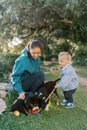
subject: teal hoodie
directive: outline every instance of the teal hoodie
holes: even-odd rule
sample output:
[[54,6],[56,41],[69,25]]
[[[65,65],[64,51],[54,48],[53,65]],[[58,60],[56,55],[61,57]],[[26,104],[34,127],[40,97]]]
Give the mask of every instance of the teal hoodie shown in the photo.
[[31,57],[29,57],[27,56],[27,52],[26,48],[22,51],[22,55],[19,57],[18,58],[15,62],[15,65],[14,65],[11,77],[11,82],[14,89],[15,90],[20,94],[20,93],[24,92],[22,88],[22,80],[23,80],[30,76],[34,73],[40,71],[40,58],[36,59],[36,60]]

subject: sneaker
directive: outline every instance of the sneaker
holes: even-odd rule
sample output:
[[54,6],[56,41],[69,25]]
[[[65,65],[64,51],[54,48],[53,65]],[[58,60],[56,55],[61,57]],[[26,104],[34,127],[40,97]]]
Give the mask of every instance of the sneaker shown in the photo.
[[63,100],[61,103],[62,106],[63,104],[63,106],[67,104],[67,100]]
[[67,103],[66,106],[66,108],[74,108],[76,106],[72,103]]

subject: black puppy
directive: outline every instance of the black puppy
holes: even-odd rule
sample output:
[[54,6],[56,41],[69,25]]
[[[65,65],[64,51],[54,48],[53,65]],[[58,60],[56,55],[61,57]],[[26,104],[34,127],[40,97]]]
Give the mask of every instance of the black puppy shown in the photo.
[[24,102],[24,100],[18,98],[12,105],[11,108],[12,113],[13,112],[17,110],[21,113],[26,114],[24,115],[28,115],[28,110]]
[[[44,109],[48,110],[48,105],[47,104],[49,103],[49,99],[50,99],[52,94],[50,93],[55,93],[57,97],[56,100],[56,104],[59,105],[59,96],[57,92],[57,89],[55,89],[56,82],[60,80],[60,78],[54,81],[50,81],[42,84],[40,88],[37,93],[39,101],[40,102],[41,102],[41,103],[40,107]],[[51,94],[51,95],[50,96],[50,94]],[[42,100],[43,101],[41,101],[41,100]]]
[[59,105],[59,97],[57,91],[58,90],[54,88],[56,84],[56,82],[60,80],[60,78],[54,81],[50,81],[45,83],[42,83],[39,89],[35,92],[35,97],[34,95],[35,99],[34,97],[35,101],[32,102],[32,97],[30,101],[30,97],[28,96],[25,101],[25,103],[28,109],[29,109],[30,105],[31,104],[32,104],[32,108],[36,106],[37,106],[41,109],[49,110],[48,109],[48,105],[50,97],[49,98],[50,93],[54,90],[54,94],[55,93],[57,97],[56,100],[56,104]]
[[31,95],[30,95],[27,93],[25,94],[26,96],[25,100],[19,98],[13,103],[11,107],[11,111],[13,112],[17,110],[21,113],[22,113],[26,115],[32,114],[32,109],[37,106],[38,102],[38,98],[35,94]]
[[[12,104],[11,111],[14,112],[15,110],[19,110],[19,112],[24,113],[22,114],[28,115],[33,112],[32,111],[32,110],[34,107],[38,107],[40,109],[45,109],[46,108],[49,101],[49,99],[46,101],[47,98],[54,88],[54,86],[55,86],[57,81],[61,79],[58,79],[54,81],[45,82],[47,83],[42,83],[42,84],[39,89],[34,93],[36,94],[32,94],[32,95],[27,92],[26,91],[26,96],[25,100],[19,99],[18,99]],[[56,94],[57,98],[57,106],[59,103],[59,97],[57,93],[57,89],[53,92]]]

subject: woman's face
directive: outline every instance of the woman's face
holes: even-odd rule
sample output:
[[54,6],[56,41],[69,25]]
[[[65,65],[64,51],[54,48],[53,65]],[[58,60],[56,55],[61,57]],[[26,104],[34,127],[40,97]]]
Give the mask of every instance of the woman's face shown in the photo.
[[30,53],[33,59],[38,59],[41,55],[41,49],[38,47],[33,48],[35,49],[30,49]]

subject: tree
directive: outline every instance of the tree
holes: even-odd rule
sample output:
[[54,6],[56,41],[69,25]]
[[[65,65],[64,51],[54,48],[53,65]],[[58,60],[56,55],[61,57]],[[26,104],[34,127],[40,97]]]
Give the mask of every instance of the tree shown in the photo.
[[86,0],[41,0],[18,0],[20,1],[13,0],[15,1],[9,0],[2,0],[4,1],[0,1],[0,36],[1,42],[0,44],[2,45],[6,44],[8,48],[8,43],[13,40],[13,39],[15,36],[20,38],[22,39],[24,44],[26,44],[27,40],[33,38],[38,38],[46,44],[51,44],[52,42],[55,43],[55,39],[57,40],[60,38],[70,39],[75,42],[76,41],[79,46],[78,41],[79,41],[83,42],[85,46],[86,38],[85,36],[84,38],[84,33],[86,36],[87,32],[87,18],[86,20],[87,9]]

